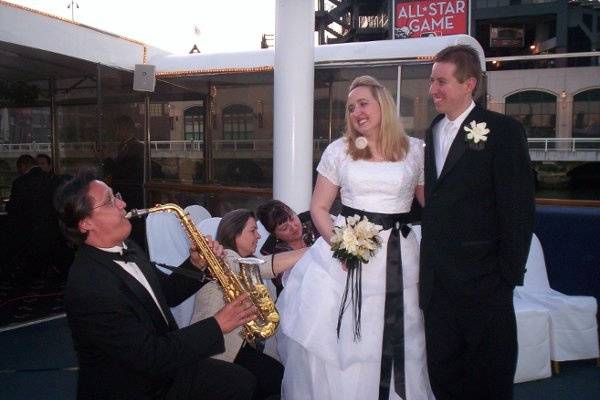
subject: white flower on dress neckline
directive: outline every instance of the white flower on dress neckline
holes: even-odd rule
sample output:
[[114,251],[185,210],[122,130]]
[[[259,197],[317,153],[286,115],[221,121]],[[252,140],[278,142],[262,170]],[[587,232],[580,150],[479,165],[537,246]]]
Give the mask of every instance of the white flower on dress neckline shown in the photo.
[[360,150],[364,150],[367,147],[368,143],[366,138],[362,136],[360,136],[356,138],[354,142],[356,148]]
[[490,131],[487,127],[486,122],[482,122],[478,123],[474,120],[470,122],[469,126],[465,126],[464,129],[467,133],[465,139],[473,148],[477,150],[481,150],[484,146],[488,138],[487,136]]

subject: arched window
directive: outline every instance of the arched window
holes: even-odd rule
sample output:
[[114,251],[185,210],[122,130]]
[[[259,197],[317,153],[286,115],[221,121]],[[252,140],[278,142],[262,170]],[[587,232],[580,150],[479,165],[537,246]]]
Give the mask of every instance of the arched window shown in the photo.
[[600,89],[592,89],[579,93],[574,96],[573,105],[573,137],[588,138],[596,138],[600,137]]
[[242,104],[234,104],[224,108],[222,117],[223,123],[223,138],[226,140],[239,140],[254,139],[254,116],[252,108]]
[[184,140],[204,140],[204,107],[200,106],[195,106],[190,108],[189,108],[184,111]]
[[551,138],[556,136],[556,96],[540,91],[528,90],[513,94],[507,97],[505,102],[506,108],[505,114],[513,117],[520,121],[523,125],[529,138]]

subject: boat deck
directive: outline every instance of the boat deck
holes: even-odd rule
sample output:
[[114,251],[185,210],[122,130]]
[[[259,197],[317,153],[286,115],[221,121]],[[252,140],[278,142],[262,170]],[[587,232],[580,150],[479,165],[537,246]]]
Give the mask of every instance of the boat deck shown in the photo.
[[[0,341],[2,349],[0,359],[0,398],[4,400],[30,400],[55,399],[68,400],[76,398],[77,362],[66,317],[62,314],[58,316],[31,323],[0,329]],[[600,367],[596,366],[596,360],[581,361],[561,363],[561,373],[546,379],[522,383],[515,385],[515,400],[565,400],[569,399],[586,400],[600,400]]]

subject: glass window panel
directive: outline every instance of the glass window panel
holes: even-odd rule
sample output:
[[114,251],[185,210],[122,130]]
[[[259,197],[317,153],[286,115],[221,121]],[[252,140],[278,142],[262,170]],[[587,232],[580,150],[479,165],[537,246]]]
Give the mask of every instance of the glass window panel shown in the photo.
[[262,193],[245,192],[205,191],[207,190],[195,191],[186,191],[174,189],[161,188],[149,190],[149,201],[151,204],[162,203],[174,203],[184,207],[195,204],[203,206],[210,212],[212,216],[221,217],[226,213],[235,209],[244,208],[254,210],[261,204],[272,198],[272,195],[270,191]]
[[[524,126],[528,137],[555,137],[556,121],[556,96],[544,92],[536,91],[522,91],[507,97],[505,110],[506,114],[514,117],[520,121]],[[515,112],[518,107],[520,112]]]
[[168,110],[168,115],[150,119],[150,157],[151,161],[149,175],[151,181],[182,183],[204,183],[204,138],[200,127],[204,125],[204,99],[202,93],[195,93],[191,96],[188,90],[163,83],[153,94],[152,104],[159,103],[161,109]]
[[573,137],[592,138],[600,138],[600,89],[593,89],[579,93],[574,96],[573,111]]
[[431,72],[431,64],[418,64],[414,65],[403,65],[401,71],[401,82],[400,115],[405,129],[408,134],[412,136],[424,139],[425,133],[432,120],[437,114],[429,95],[429,80]]
[[[34,157],[39,153],[52,156],[50,107],[23,107],[21,108],[0,108],[0,199],[9,198],[12,181],[18,176],[16,168],[16,159],[23,154],[28,154]],[[0,204],[0,211],[4,205]]]

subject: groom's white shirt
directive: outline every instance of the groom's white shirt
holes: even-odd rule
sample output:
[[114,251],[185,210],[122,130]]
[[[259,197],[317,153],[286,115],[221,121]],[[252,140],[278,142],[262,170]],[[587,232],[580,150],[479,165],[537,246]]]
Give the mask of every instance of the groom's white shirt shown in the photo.
[[472,100],[468,108],[453,121],[449,120],[447,116],[444,116],[433,128],[435,157],[438,178],[440,175],[446,160],[450,147],[465,119],[475,106],[475,104]]

